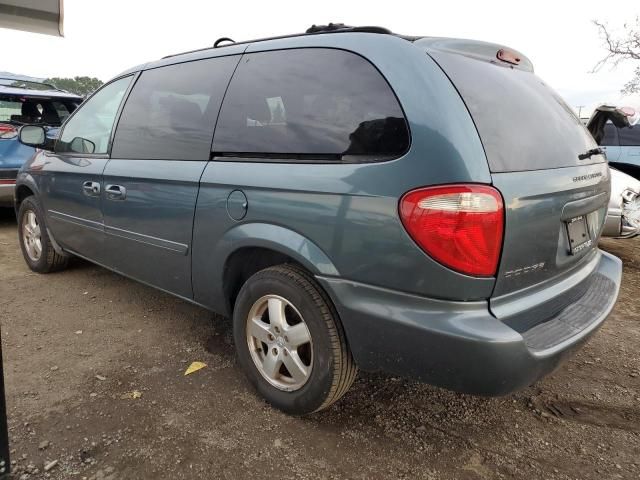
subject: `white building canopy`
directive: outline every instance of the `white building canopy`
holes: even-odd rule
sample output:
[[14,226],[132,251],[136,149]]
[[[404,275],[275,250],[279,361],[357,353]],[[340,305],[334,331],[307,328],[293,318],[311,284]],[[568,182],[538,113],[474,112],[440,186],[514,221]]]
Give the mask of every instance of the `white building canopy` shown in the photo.
[[6,28],[51,35],[59,36],[63,36],[63,0],[0,0],[0,28]]

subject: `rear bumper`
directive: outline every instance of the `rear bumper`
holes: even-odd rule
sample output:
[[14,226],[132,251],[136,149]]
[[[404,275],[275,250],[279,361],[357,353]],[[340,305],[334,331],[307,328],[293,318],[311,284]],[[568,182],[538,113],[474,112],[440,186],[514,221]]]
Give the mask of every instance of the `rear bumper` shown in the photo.
[[[388,373],[408,376],[436,385],[461,392],[484,395],[502,395],[528,386],[557,367],[561,361],[590,336],[604,321],[614,306],[620,285],[622,267],[620,259],[600,251],[589,267],[593,269],[586,275],[582,272],[580,282],[591,281],[573,303],[542,322],[525,318],[525,322],[515,323],[535,325],[525,331],[517,331],[504,321],[499,320],[491,314],[487,302],[456,302],[435,300],[334,278],[318,277],[319,281],[331,296],[341,317],[353,355],[359,367],[369,371],[384,371]],[[533,308],[516,314],[529,317],[541,309]]]

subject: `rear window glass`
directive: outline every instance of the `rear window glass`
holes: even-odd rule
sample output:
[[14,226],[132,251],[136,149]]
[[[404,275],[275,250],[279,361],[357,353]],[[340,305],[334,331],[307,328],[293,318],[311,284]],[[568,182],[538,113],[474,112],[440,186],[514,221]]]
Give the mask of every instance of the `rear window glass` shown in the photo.
[[617,130],[615,126],[610,122],[605,124],[603,137],[599,145],[608,146],[617,146],[618,144],[617,134]]
[[255,157],[304,159],[326,161],[370,161],[398,157],[409,147],[409,134],[402,110],[394,94],[386,81],[370,62],[359,56],[345,51],[329,49],[296,49],[245,54],[235,74],[224,101],[214,140],[214,151],[218,154],[234,154]]
[[52,105],[55,111],[58,116],[58,121],[63,122],[72,112],[76,106],[75,104],[65,104],[61,102],[56,101],[52,101]]
[[595,141],[569,106],[558,95],[533,73],[516,68],[507,67],[457,54],[438,52],[429,52],[449,77],[460,93],[475,123],[485,150],[491,172],[525,171],[585,165],[605,162],[603,156],[595,155],[585,160],[579,160],[578,156],[597,146]]
[[214,127],[224,92],[238,59],[237,55],[190,62],[144,71],[136,83],[125,105],[117,127],[112,153],[113,158],[147,159],[209,160]]
[[640,146],[640,125],[636,125],[631,127],[622,128],[618,130],[620,142],[620,146]]
[[57,126],[61,125],[62,123],[76,107],[75,103],[70,101],[66,102],[42,98],[15,97],[0,98],[0,121],[11,122],[23,124],[43,124]]

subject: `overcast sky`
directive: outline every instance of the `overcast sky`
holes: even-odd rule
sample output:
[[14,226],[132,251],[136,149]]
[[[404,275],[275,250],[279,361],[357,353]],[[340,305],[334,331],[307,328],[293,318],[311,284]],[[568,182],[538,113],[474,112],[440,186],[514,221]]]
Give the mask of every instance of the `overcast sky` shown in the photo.
[[0,29],[0,37],[3,47],[0,70],[39,77],[89,75],[105,80],[132,66],[173,53],[211,45],[218,37],[226,36],[239,40],[299,32],[314,23],[341,22],[354,25],[380,25],[402,34],[459,37],[496,42],[520,50],[532,60],[537,73],[573,106],[585,105],[587,110],[595,104],[606,102],[624,102],[640,107],[640,98],[620,99],[619,90],[632,75],[633,65],[621,65],[614,69],[606,67],[596,73],[589,72],[606,53],[592,20],[599,19],[617,31],[640,14],[640,0],[596,1],[589,0],[519,1],[478,0],[432,1],[416,0],[374,1],[323,0],[318,2],[246,0],[233,2],[184,0],[179,1],[147,0],[65,0],[65,38]]

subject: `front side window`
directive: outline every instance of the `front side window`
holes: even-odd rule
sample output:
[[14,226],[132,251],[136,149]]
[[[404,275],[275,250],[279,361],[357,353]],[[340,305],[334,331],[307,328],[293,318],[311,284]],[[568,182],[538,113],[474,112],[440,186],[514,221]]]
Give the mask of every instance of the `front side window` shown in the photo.
[[368,161],[395,158],[407,151],[409,144],[409,133],[402,109],[387,82],[370,62],[355,54],[340,50],[310,48],[254,53],[245,55],[236,70],[223,104],[214,139],[213,149],[216,154],[254,157],[307,159],[325,161]]
[[640,124],[630,127],[622,128],[618,130],[620,142],[620,146],[640,146]]
[[112,158],[172,160],[209,160],[211,145],[215,123],[226,87],[238,61],[238,56],[229,56],[195,61],[162,67],[146,71],[141,74],[127,100],[118,124],[111,153]]
[[108,153],[109,141],[118,109],[132,78],[128,76],[115,81],[105,86],[86,101],[73,117],[66,124],[60,138],[56,143],[56,153],[73,153],[104,154]]

